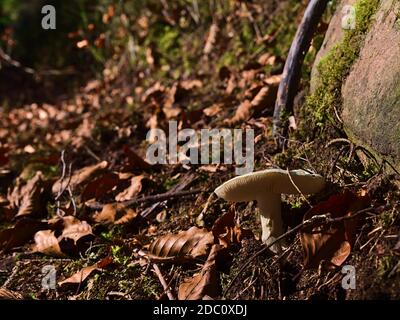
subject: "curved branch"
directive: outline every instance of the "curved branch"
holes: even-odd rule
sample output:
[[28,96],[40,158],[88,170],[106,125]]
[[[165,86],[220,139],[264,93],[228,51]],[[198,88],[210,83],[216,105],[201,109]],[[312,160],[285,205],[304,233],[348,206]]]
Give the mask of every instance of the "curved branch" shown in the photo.
[[293,104],[295,96],[296,95],[301,75],[301,70],[305,56],[309,48],[315,31],[327,6],[328,0],[310,0],[291,46],[285,65],[281,82],[279,88],[273,116],[273,133],[280,143],[281,147],[284,142],[287,132],[288,127],[287,125],[288,117],[293,114]]

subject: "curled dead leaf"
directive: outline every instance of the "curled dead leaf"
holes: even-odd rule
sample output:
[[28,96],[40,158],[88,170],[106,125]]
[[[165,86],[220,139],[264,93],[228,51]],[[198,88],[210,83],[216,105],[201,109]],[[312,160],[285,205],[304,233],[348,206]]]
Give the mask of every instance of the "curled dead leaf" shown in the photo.
[[182,231],[177,234],[169,234],[158,238],[150,245],[148,257],[153,260],[158,261],[191,260],[204,258],[207,254],[210,248],[214,243],[214,238],[213,234],[205,229],[195,227],[191,227],[188,231]]

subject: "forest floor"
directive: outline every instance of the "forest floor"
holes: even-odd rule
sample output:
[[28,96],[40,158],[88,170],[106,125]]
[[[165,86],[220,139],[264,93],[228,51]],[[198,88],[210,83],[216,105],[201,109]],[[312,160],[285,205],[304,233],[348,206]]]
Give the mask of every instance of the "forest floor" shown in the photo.
[[[301,135],[293,131],[286,150],[280,150],[272,136],[272,112],[285,59],[307,1],[239,1],[226,12],[220,7],[212,20],[204,20],[191,29],[185,26],[194,14],[183,10],[175,15],[144,16],[138,23],[141,33],[140,63],[132,70],[125,55],[117,55],[106,63],[101,76],[87,81],[71,92],[62,86],[73,80],[68,77],[56,80],[31,77],[16,68],[5,68],[0,75],[2,102],[0,109],[0,283],[6,294],[27,299],[194,299],[400,299],[400,273],[400,176],[347,140],[345,134],[329,125],[320,137],[307,126],[307,119],[301,118],[299,110],[308,92],[310,69],[326,29],[326,23],[322,23],[307,57],[295,109]],[[148,144],[146,136],[150,129],[160,128],[167,132],[172,119],[180,129],[191,128],[197,130],[206,128],[253,129],[255,133],[254,171],[270,168],[313,170],[326,178],[328,187],[313,197],[285,196],[282,209],[285,228],[291,230],[302,222],[305,215],[333,213],[338,217],[354,214],[360,209],[371,208],[356,218],[315,227],[316,238],[305,231],[289,234],[286,238],[287,249],[279,256],[266,249],[260,239],[261,228],[256,203],[240,203],[233,205],[212,195],[215,188],[236,175],[232,164],[175,164],[151,165],[144,160]],[[343,288],[343,265],[354,267],[356,279],[355,289]],[[161,194],[167,196],[138,202],[127,201]],[[331,12],[323,18],[328,22]],[[56,283],[51,283],[54,271]]]

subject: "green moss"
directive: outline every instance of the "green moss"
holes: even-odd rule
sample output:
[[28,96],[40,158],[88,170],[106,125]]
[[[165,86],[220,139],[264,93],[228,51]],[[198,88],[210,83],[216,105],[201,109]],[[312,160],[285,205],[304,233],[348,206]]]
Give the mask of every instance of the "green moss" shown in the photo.
[[353,30],[346,30],[343,40],[332,49],[326,56],[322,58],[317,67],[320,75],[320,82],[314,93],[307,97],[304,112],[308,113],[306,117],[314,122],[314,127],[324,127],[327,122],[335,123],[336,121],[334,110],[340,111],[342,104],[341,90],[343,81],[345,80],[349,73],[353,64],[358,57],[364,40],[380,2],[379,0],[360,0],[355,4],[356,14],[356,28]]

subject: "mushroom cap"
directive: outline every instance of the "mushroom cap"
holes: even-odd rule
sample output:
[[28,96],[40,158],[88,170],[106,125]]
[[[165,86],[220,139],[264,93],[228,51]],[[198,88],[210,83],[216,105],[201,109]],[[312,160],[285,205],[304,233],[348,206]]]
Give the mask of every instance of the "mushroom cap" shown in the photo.
[[[236,202],[257,200],[258,198],[263,197],[268,193],[285,194],[299,194],[298,188],[303,194],[313,194],[322,190],[325,185],[325,179],[320,175],[311,173],[304,170],[295,170],[289,171],[290,177],[287,170],[277,169],[273,168],[251,173],[236,177],[227,181],[213,191],[221,198],[227,201]],[[293,182],[297,187],[293,186]]]

